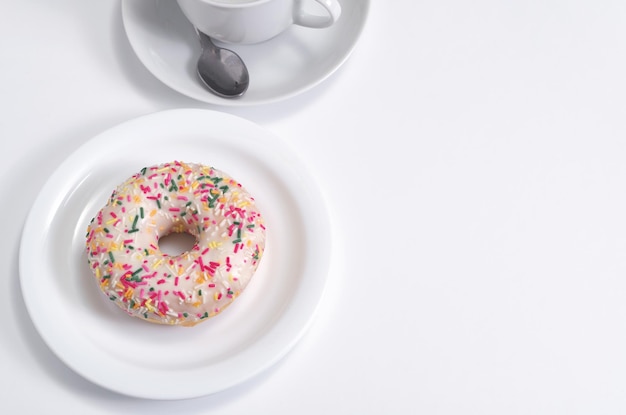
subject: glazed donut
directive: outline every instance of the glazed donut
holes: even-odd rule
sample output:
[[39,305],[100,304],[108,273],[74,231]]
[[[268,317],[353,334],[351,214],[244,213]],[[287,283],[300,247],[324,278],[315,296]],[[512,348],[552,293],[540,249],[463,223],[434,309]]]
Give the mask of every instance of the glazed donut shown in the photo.
[[[175,161],[144,168],[118,186],[112,193],[106,204],[88,224],[86,238],[86,251],[89,265],[101,290],[106,296],[129,314],[149,322],[173,325],[192,326],[220,313],[244,290],[257,268],[265,248],[266,228],[252,196],[234,179],[217,169],[199,164]],[[193,248],[177,256],[170,256],[159,249],[159,239],[173,232],[187,232],[197,239]]]

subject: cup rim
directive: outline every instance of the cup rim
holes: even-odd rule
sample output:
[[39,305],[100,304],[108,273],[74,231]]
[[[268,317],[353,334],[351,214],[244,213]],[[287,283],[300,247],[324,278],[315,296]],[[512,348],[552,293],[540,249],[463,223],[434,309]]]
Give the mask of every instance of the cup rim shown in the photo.
[[249,0],[245,2],[239,3],[229,3],[223,0],[195,0],[203,3],[208,4],[219,7],[226,8],[243,8],[264,3],[267,3],[273,0]]

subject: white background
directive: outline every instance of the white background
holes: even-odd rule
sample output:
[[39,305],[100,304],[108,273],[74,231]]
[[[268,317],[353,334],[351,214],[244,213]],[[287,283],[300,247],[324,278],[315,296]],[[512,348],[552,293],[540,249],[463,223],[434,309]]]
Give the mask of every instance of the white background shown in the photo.
[[[206,105],[173,91],[151,75],[135,56],[124,33],[119,0],[21,0],[0,3],[0,184],[2,221],[0,299],[0,413],[261,414],[626,414],[626,3],[622,0],[437,1],[373,0],[367,25],[353,54],[341,69],[317,88],[284,102],[249,108],[229,108]],[[18,243],[26,215],[44,181],[69,154],[89,138],[117,124],[142,115],[173,108],[209,108],[236,114],[257,123],[286,141],[312,168],[329,200],[337,239],[333,276],[315,322],[305,337],[284,360],[254,380],[220,394],[184,401],[146,401],[118,395],[87,382],[57,359],[38,335],[26,311],[19,286]]]

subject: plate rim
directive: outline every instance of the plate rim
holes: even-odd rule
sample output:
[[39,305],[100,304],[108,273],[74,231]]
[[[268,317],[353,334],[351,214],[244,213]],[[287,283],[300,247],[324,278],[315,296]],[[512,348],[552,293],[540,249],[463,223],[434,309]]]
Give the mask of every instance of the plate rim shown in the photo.
[[[167,79],[157,75],[148,60],[144,58],[139,45],[132,32],[132,28],[135,23],[130,18],[131,13],[130,9],[140,3],[135,0],[121,0],[121,8],[122,22],[127,39],[135,55],[146,69],[157,79],[171,89],[183,95],[204,103],[228,107],[247,107],[270,104],[286,100],[302,94],[314,88],[326,80],[341,67],[342,67],[352,54],[361,37],[369,19],[371,6],[371,0],[349,0],[361,10],[363,15],[356,32],[354,38],[340,59],[336,60],[322,75],[312,82],[303,85],[288,92],[270,97],[253,100],[247,98],[245,95],[239,99],[230,99],[219,97],[207,91],[206,94],[198,94],[188,91],[183,91]],[[156,3],[160,0],[149,0]],[[268,40],[271,42],[276,40]]]
[[[264,133],[263,139],[273,140],[275,145],[283,145],[278,150],[289,155],[293,160],[302,161],[285,146],[286,143],[262,127],[246,119],[231,114],[205,109],[174,109],[156,112],[131,119],[109,128],[89,139],[69,154],[57,167],[40,189],[27,215],[22,231],[19,245],[18,262],[20,288],[27,312],[37,332],[56,357],[75,372],[95,384],[121,394],[145,399],[168,400],[186,399],[213,394],[236,386],[253,378],[268,369],[287,355],[306,333],[314,320],[327,287],[330,273],[333,235],[328,201],[316,177],[300,163],[291,162],[290,167],[302,166],[297,170],[301,175],[300,179],[307,185],[307,191],[319,198],[321,205],[316,209],[318,215],[315,219],[326,224],[321,229],[321,238],[326,242],[325,261],[321,261],[317,271],[323,271],[320,276],[321,288],[313,302],[312,308],[303,313],[299,327],[288,336],[289,341],[273,350],[263,362],[257,364],[254,370],[244,371],[236,378],[210,390],[164,393],[161,389],[152,394],[137,390],[133,391],[112,385],[100,378],[88,368],[81,367],[77,361],[72,359],[53,337],[55,329],[41,322],[41,310],[33,303],[36,299],[29,286],[33,277],[26,274],[32,269],[26,254],[33,241],[45,240],[44,234],[48,232],[32,232],[44,223],[51,225],[54,221],[38,215],[42,209],[42,202],[51,192],[51,184],[84,152],[102,142],[112,134],[118,134],[127,128],[160,119],[163,121],[169,117],[216,117],[239,123],[247,124],[248,128],[254,128]],[[60,192],[56,197],[62,199],[68,195]],[[288,300],[292,301],[296,294],[291,293]]]

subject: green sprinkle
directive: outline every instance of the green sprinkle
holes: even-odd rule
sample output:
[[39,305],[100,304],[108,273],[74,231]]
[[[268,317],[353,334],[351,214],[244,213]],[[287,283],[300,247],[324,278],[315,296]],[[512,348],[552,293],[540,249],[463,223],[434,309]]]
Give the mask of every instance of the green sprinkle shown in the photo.
[[144,216],[144,208],[142,207],[140,207],[140,216],[143,220]]
[[115,263],[115,260],[112,252],[110,251],[108,252],[111,263]]
[[115,301],[116,300],[116,296],[112,296],[114,295],[110,296],[109,298],[111,301]]
[[136,229],[136,227],[139,217],[137,214],[134,218],[133,223],[131,229]]
[[141,169],[141,174],[144,175],[146,174],[147,168],[148,167],[145,167]]
[[148,317],[148,313],[144,313],[143,315],[146,320]]
[[188,313],[186,312],[184,312],[183,315],[186,319],[188,317]]
[[208,317],[208,312],[206,312],[202,315],[201,319],[209,318]]
[[136,228],[134,229],[132,229],[128,230],[128,233],[132,233],[137,232],[140,230]]
[[105,230],[105,233],[109,234],[107,233],[110,233],[109,229],[107,228],[103,228],[104,232]]
[[202,296],[202,290],[200,290],[202,289],[198,290],[198,295],[201,296]]
[[161,204],[159,199],[157,199],[156,202],[159,209],[161,209]]

